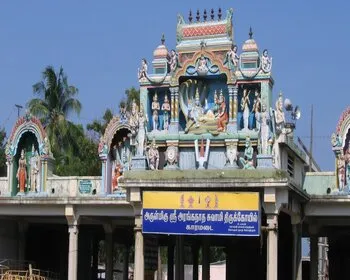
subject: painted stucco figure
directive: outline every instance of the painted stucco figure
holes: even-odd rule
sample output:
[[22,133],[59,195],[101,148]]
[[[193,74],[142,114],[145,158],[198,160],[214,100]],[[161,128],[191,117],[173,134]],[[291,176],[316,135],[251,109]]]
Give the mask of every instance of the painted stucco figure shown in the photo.
[[269,137],[269,128],[270,118],[269,113],[267,109],[265,104],[262,105],[262,110],[260,116],[260,133],[261,149],[261,153],[264,154],[269,154],[269,147],[268,143]]
[[222,90],[221,90],[219,98],[218,105],[219,105],[217,118],[218,118],[217,130],[220,132],[224,131],[226,130],[226,126],[228,119],[228,117],[226,107],[225,98],[224,98]]
[[243,95],[241,101],[241,110],[243,114],[243,130],[249,130],[249,121],[250,107],[249,109],[250,103],[249,95],[250,91],[246,88],[244,88],[243,91]]
[[256,123],[255,128],[258,131],[260,131],[261,125],[261,100],[259,91],[256,88],[255,92],[255,96],[253,105],[253,109],[252,109],[254,113]]
[[272,66],[272,58],[268,56],[268,51],[266,48],[263,52],[262,56],[261,57],[261,69],[266,73],[267,73],[271,72]]
[[152,127],[154,131],[157,130],[158,130],[159,122],[159,115],[160,105],[158,99],[157,93],[155,93],[153,97],[153,101],[151,106],[152,112]]
[[18,181],[18,185],[19,191],[20,193],[24,193],[27,180],[27,172],[26,167],[27,169],[27,164],[25,156],[25,152],[22,148],[20,158],[18,162],[18,168],[17,172],[16,177]]
[[163,112],[163,129],[167,131],[169,127],[169,121],[170,109],[171,111],[169,100],[167,95],[165,94],[164,98],[164,102],[161,109]]
[[158,170],[159,166],[159,154],[158,147],[156,144],[155,140],[154,138],[149,148],[148,152],[149,168],[152,170]]
[[169,69],[171,73],[175,72],[178,67],[180,67],[178,54],[173,48],[170,53],[170,57],[168,59]]
[[32,151],[32,155],[30,161],[30,183],[31,187],[30,188],[31,192],[39,191],[38,190],[38,185],[40,181],[39,178],[39,164],[40,158],[37,151],[34,150],[34,146],[33,145]]
[[141,61],[141,68],[138,69],[138,79],[146,78],[147,76],[148,66],[147,62],[145,58],[144,57]]
[[239,57],[237,53],[238,47],[237,49],[237,45],[232,45],[231,48],[231,50],[227,52],[224,61],[224,65],[228,65],[227,66],[229,69],[234,71],[237,70],[238,67]]
[[146,135],[147,119],[142,106],[139,113],[138,122],[137,145],[137,148],[136,153],[138,156],[142,156],[144,155],[145,145]]
[[275,121],[276,129],[277,133],[281,133],[283,130],[285,123],[285,116],[283,108],[283,98],[282,93],[280,93],[275,105]]
[[241,156],[240,161],[243,167],[243,169],[254,169],[254,165],[253,160],[254,149],[253,148],[249,137],[246,138],[244,155],[243,159]]

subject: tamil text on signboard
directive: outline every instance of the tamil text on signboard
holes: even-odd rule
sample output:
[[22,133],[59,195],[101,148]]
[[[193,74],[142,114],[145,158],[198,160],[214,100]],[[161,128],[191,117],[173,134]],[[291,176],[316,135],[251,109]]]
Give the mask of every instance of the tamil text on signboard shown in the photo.
[[256,236],[260,235],[260,210],[259,193],[255,192],[227,193],[229,192],[169,192],[145,191],[143,194],[143,233],[203,235],[219,235]]

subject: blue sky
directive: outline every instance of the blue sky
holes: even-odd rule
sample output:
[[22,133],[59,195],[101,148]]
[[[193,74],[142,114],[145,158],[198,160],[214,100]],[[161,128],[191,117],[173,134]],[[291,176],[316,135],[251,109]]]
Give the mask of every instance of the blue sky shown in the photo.
[[153,51],[160,42],[161,34],[165,33],[167,49],[175,48],[177,12],[187,16],[189,9],[234,8],[233,20],[236,43],[240,46],[248,37],[249,27],[252,26],[255,38],[261,51],[266,47],[273,58],[274,96],[281,90],[296,105],[301,106],[302,116],[297,125],[296,133],[308,146],[309,142],[310,108],[314,104],[314,150],[315,158],[324,170],[334,170],[334,158],[331,150],[330,135],[335,129],[340,114],[348,105],[347,99],[348,93],[347,75],[350,62],[350,57],[347,53],[350,49],[350,21],[348,15],[350,5],[349,1],[262,1],[258,0],[244,1],[210,1],[206,0],[178,1],[115,1],[111,0],[99,1],[74,1],[62,0],[58,1],[36,0],[29,1],[4,0],[0,1],[0,97],[0,126],[5,126],[8,134],[17,116],[14,104],[24,105],[33,97],[32,85],[41,79],[41,72],[48,65],[52,65],[56,68],[63,67],[69,78],[69,82],[80,88],[79,98],[84,106],[80,116],[75,120],[84,124],[102,116],[105,109],[110,106],[117,114],[117,106],[127,87],[138,86],[136,75],[142,56],[151,61]]

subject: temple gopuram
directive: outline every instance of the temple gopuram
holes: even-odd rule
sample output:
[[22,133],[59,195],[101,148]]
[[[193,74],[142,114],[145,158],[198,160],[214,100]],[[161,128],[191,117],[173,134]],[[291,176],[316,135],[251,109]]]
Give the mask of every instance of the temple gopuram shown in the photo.
[[[264,279],[270,280],[333,279],[345,279],[350,273],[345,263],[350,245],[347,239],[350,228],[349,220],[350,150],[349,144],[350,108],[343,113],[332,139],[332,146],[336,159],[335,172],[320,172],[307,153],[295,143],[294,134],[301,110],[280,92],[274,90],[272,59],[266,46],[259,48],[251,27],[242,45],[237,45],[232,22],[233,10],[212,10],[190,14],[187,20],[178,14],[176,32],[176,46],[167,47],[164,34],[153,54],[144,54],[138,72],[140,96],[129,104],[120,103],[118,114],[113,117],[100,140],[96,155],[101,161],[101,177],[61,177],[53,174],[55,161],[45,129],[38,119],[29,113],[17,120],[6,145],[7,177],[0,178],[0,216],[2,227],[0,235],[0,258],[2,279],[124,279],[177,279]],[[219,274],[211,262],[212,248],[219,248],[225,254],[224,269]],[[302,262],[302,237],[310,237],[310,262]],[[166,263],[161,264],[160,249],[166,250]],[[319,237],[327,241],[322,248]]]

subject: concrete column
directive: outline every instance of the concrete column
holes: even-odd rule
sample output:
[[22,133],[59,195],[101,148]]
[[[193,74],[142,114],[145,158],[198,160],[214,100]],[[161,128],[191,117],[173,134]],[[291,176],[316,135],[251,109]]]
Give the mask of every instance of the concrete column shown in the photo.
[[199,279],[198,266],[199,249],[199,246],[197,245],[193,245],[192,248],[193,264],[193,280],[197,280]]
[[130,247],[127,245],[126,244],[124,250],[124,254],[123,271],[123,280],[128,280],[129,278],[129,259]]
[[299,222],[298,224],[294,224],[292,225],[293,233],[293,280],[302,280],[302,242],[301,225]]
[[178,280],[183,280],[184,278],[184,236],[176,236],[176,252],[175,271],[175,279]]
[[174,121],[178,123],[179,121],[179,87],[175,87],[174,90],[174,108],[175,106],[174,111]]
[[278,226],[278,216],[276,215],[267,215],[267,226],[268,230],[267,237],[267,280],[277,280],[278,278],[278,234],[277,230]]
[[318,280],[318,238],[316,235],[312,235],[310,238],[310,280]]
[[232,85],[228,85],[229,101],[229,122],[232,122],[233,118],[233,87]]
[[77,280],[78,259],[78,227],[77,223],[72,224],[68,225],[69,241],[68,262],[68,280]]
[[171,112],[170,121],[171,123],[174,122],[175,118],[174,108],[175,104],[174,89],[175,88],[170,88],[170,95],[171,93],[170,100],[170,104],[171,110],[170,114]]
[[167,254],[167,261],[168,259],[167,266],[167,279],[170,280],[174,280],[174,244],[170,244],[168,245]]
[[105,234],[105,240],[106,258],[105,275],[105,279],[108,280],[113,280],[113,237],[113,231],[106,231]]
[[203,237],[202,246],[202,280],[210,280],[210,242],[208,237],[206,236]]
[[134,230],[135,234],[135,253],[134,266],[135,264],[134,271],[134,280],[144,280],[144,245],[142,231],[141,224],[135,226]]

